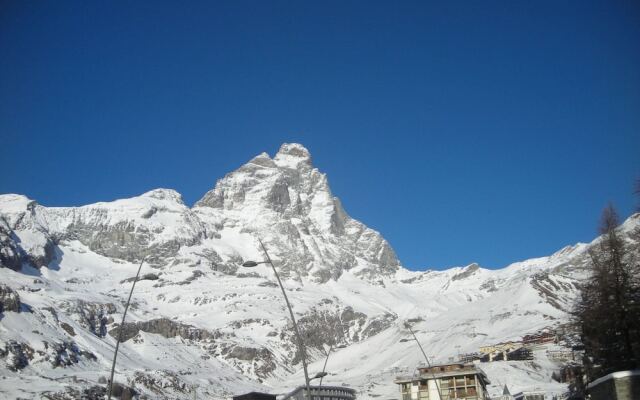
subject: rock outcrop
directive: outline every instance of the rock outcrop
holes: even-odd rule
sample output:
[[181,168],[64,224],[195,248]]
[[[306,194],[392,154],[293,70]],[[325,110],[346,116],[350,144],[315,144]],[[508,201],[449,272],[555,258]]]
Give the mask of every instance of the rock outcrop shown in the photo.
[[[190,325],[184,324],[164,318],[140,322],[126,322],[122,327],[122,332],[121,341],[125,342],[137,336],[140,331],[160,335],[166,338],[179,336],[185,339],[197,341],[202,341],[206,340],[210,341],[214,340],[217,336],[216,334]],[[120,326],[116,326],[108,332],[111,337],[118,338]]]
[[73,301],[67,301],[60,303],[59,307],[68,315],[86,329],[98,337],[104,337],[107,332],[107,325],[113,322],[112,314],[117,311],[116,306],[112,303],[99,303],[89,302],[78,299]]
[[20,298],[17,292],[12,289],[8,286],[0,283],[0,313],[12,311],[13,312],[19,312],[21,307]]
[[0,223],[0,267],[9,268],[16,271],[20,269],[22,263],[21,250],[19,245],[16,241],[15,236],[6,223]]
[[[11,340],[3,346],[0,342],[0,357],[4,358],[8,369],[15,372],[24,368],[30,363],[28,362],[34,358],[34,350],[29,345],[13,340]],[[4,347],[4,350],[1,348]]]

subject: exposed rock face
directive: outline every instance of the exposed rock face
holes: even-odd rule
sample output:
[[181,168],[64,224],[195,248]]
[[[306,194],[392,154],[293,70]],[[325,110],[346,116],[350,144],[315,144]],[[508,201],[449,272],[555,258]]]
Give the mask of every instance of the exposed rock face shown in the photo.
[[28,263],[37,268],[47,266],[55,257],[55,240],[43,225],[37,211],[43,208],[35,202],[19,195],[3,195],[4,200],[10,205],[10,212],[0,216],[0,265],[16,270],[20,269],[23,263]]
[[67,367],[76,364],[80,361],[80,356],[95,362],[96,356],[89,351],[81,350],[75,342],[71,341],[65,341],[58,343],[52,343],[44,342],[45,346],[44,359],[49,362],[53,368],[62,367]]
[[103,386],[94,385],[90,387],[82,390],[80,397],[81,399],[92,400],[102,400],[107,394],[107,388]]
[[[190,325],[183,324],[164,318],[160,318],[142,322],[124,322],[121,341],[125,342],[134,337],[141,331],[149,333],[158,334],[166,338],[179,336],[185,339],[200,341],[207,340],[211,340],[216,339],[217,335],[202,329],[196,328]],[[108,332],[110,336],[117,339],[119,332],[119,327],[115,327]]]
[[[82,389],[71,387],[66,387],[64,391],[53,393],[48,393],[46,398],[50,400],[74,400],[78,399],[85,400],[103,400],[107,394],[107,388],[104,386],[95,385]],[[115,398],[124,399],[122,390],[120,390],[118,395],[113,394]],[[116,382],[114,385],[114,391],[120,385]],[[130,400],[133,397],[129,397]]]
[[21,268],[22,260],[20,253],[20,248],[14,237],[13,233],[7,227],[0,223],[0,267],[6,267],[14,270],[18,270]]
[[29,362],[33,357],[34,352],[32,348],[26,344],[12,340],[5,344],[4,351],[0,351],[0,357],[5,358],[6,365],[8,369],[15,372],[24,368],[29,364]]
[[[157,189],[133,199],[119,200],[109,203],[101,203],[75,208],[46,208],[23,196],[15,195],[2,195],[3,204],[7,205],[0,221],[0,260],[3,265],[15,269],[19,267],[20,261],[27,261],[38,268],[49,265],[56,255],[57,242],[78,240],[96,253],[112,258],[134,262],[139,262],[145,255],[148,263],[154,265],[163,265],[176,254],[181,247],[198,244],[202,238],[208,236],[197,216],[183,203],[180,195],[173,190]],[[24,247],[23,243],[29,243],[28,247]],[[22,241],[23,237],[30,239]]]
[[56,253],[56,245],[51,238],[47,237],[41,253],[33,253],[35,252],[28,253],[27,261],[32,265],[38,268],[46,267],[55,259]]
[[97,361],[96,357],[92,352],[81,349],[74,341],[52,342],[41,342],[45,350],[35,350],[27,344],[13,340],[9,340],[4,346],[0,346],[0,358],[4,358],[7,368],[12,371],[17,371],[23,369],[32,362],[35,363],[45,363],[49,364],[51,368],[64,367],[70,366],[78,363],[81,358],[91,361]]
[[[149,273],[141,275],[138,279],[138,281],[149,280],[157,280],[159,279],[159,275],[155,273]],[[135,275],[134,277],[128,278],[124,280],[120,281],[120,283],[125,283],[132,282],[136,280],[136,279]]]
[[548,303],[562,311],[570,312],[573,308],[573,302],[567,302],[567,298],[566,293],[574,292],[578,289],[575,281],[556,276],[551,276],[547,273],[540,273],[531,277],[531,286],[538,291],[541,297],[545,299]]
[[267,378],[277,367],[274,355],[267,348],[258,348],[235,346],[230,352],[226,354],[227,358],[237,359],[243,361],[250,362],[252,371],[260,380]]
[[[103,386],[94,385],[87,388],[80,390],[76,388],[67,387],[64,393],[58,393],[56,397],[56,395],[51,396],[52,400],[63,399],[71,399],[94,400],[100,400],[104,399],[107,395],[107,388]],[[114,392],[113,394],[115,398],[125,399],[125,397],[122,390],[118,390],[122,386],[116,382],[113,386]],[[119,394],[114,394],[117,389]],[[130,399],[133,397],[129,397]]]
[[231,358],[235,358],[240,360],[251,361],[257,358],[261,350],[267,350],[265,349],[259,349],[248,347],[236,346],[226,355]]
[[[139,371],[136,371],[132,380],[131,379],[131,384],[138,386],[140,385],[148,389],[152,392],[157,394],[166,395],[168,391],[179,394],[182,394],[191,392],[191,388],[173,372],[167,371],[155,371],[155,374],[153,375]],[[132,391],[132,395],[136,393],[132,388],[125,388]]]
[[114,320],[110,315],[116,313],[116,306],[111,303],[93,303],[78,299],[74,301],[61,302],[60,307],[69,315],[82,326],[98,337],[104,337],[107,332],[107,325]]
[[15,312],[19,312],[21,307],[20,298],[17,292],[12,289],[8,286],[0,283],[0,313],[5,312],[11,311]]
[[[375,335],[391,326],[398,317],[389,313],[371,318],[364,313],[355,311],[350,307],[342,308],[331,300],[312,308],[309,313],[298,319],[298,323],[305,345],[309,349],[323,350],[324,345],[335,346],[339,344],[348,344],[361,341]],[[301,358],[297,347],[294,361],[298,362]]]
[[249,374],[257,377],[258,381],[261,382],[271,376],[278,366],[275,355],[268,349],[264,347],[253,347],[245,346],[229,343],[219,343],[212,353],[234,367],[237,370],[245,374]]
[[479,286],[480,289],[485,290],[488,292],[494,292],[498,290],[496,286],[496,282],[493,280],[487,280]]
[[365,339],[369,337],[374,336],[392,326],[398,318],[396,314],[387,313],[386,314],[372,318],[364,329],[361,335],[362,339]]
[[264,152],[216,183],[216,187],[197,202],[194,211],[207,214],[213,213],[219,221],[221,229],[239,227],[264,239],[279,261],[282,276],[298,278],[306,277],[320,283],[339,278],[343,271],[357,268],[360,276],[373,279],[377,276],[393,274],[400,265],[394,251],[380,235],[347,215],[338,199],[332,195],[326,176],[312,166],[310,154],[302,145],[284,143],[273,160]]
[[[118,201],[111,203],[101,203],[72,210],[72,215],[61,210],[58,214],[68,223],[64,231],[64,240],[78,240],[97,253],[109,257],[138,263],[145,255],[148,263],[154,265],[164,265],[167,259],[174,257],[181,246],[197,245],[205,234],[199,220],[183,203],[180,195],[175,190],[159,189],[144,194],[133,201]],[[167,226],[167,220],[176,222],[176,226]]]
[[478,264],[472,264],[468,266],[467,266],[464,271],[452,277],[452,281],[461,280],[469,277],[473,275],[480,268]]
[[[393,274],[400,264],[393,250],[380,234],[348,216],[338,199],[332,195],[326,176],[313,167],[310,154],[302,145],[285,143],[273,159],[264,152],[221,180],[191,209],[184,205],[180,195],[173,190],[157,189],[135,198],[74,208],[45,208],[23,196],[3,195],[2,202],[11,206],[3,212],[3,222],[0,226],[0,262],[5,266],[17,270],[24,260],[39,268],[48,265],[56,258],[56,247],[59,242],[79,241],[92,251],[109,258],[138,263],[144,256],[151,266],[163,267],[175,261],[181,248],[197,246],[208,238],[220,237],[219,230],[237,229],[263,238],[278,260],[283,277],[305,278],[320,282],[338,279],[344,271],[353,269],[363,278],[372,279]],[[215,271],[234,275],[238,267],[237,260],[224,259],[212,249],[204,248],[198,254]],[[29,248],[22,246],[21,237],[29,237]]]
[[298,319],[298,324],[307,347],[311,348],[322,349],[324,344],[333,345],[340,343],[355,342],[359,341],[360,337],[359,333],[366,323],[368,317],[364,313],[356,312],[350,307],[341,310],[337,305],[334,307],[313,307],[308,314]]
[[72,326],[65,322],[61,322],[60,325],[61,328],[71,336],[75,336],[76,335],[75,331]]

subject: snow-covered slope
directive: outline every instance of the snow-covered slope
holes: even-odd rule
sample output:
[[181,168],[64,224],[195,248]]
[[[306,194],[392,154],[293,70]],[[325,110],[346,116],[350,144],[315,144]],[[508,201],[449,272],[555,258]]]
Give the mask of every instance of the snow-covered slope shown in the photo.
[[[345,345],[333,352],[326,367],[330,374],[323,383],[349,385],[358,389],[360,398],[397,397],[393,374],[411,371],[423,360],[403,326],[410,319],[427,352],[440,362],[461,353],[476,352],[479,346],[517,338],[545,327],[563,324],[577,292],[576,283],[584,277],[589,245],[579,244],[547,257],[517,263],[500,270],[487,270],[475,265],[440,271],[412,272],[403,268],[390,246],[379,233],[349,217],[330,190],[326,176],[313,167],[308,151],[299,144],[284,144],[273,159],[263,153],[217,182],[216,186],[190,209],[174,190],[158,189],[134,198],[73,208],[47,208],[21,195],[0,195],[0,302],[5,308],[0,314],[0,398],[39,398],[45,392],[75,398],[96,396],[103,393],[115,346],[114,336],[139,263],[146,257],[140,281],[136,284],[117,363],[116,380],[151,398],[192,398],[223,398],[253,390],[283,392],[303,382],[300,359],[282,298],[271,269],[263,264],[248,270],[240,266],[245,260],[264,260],[257,240],[261,237],[281,273],[308,348],[311,374],[322,370],[325,349],[330,345]],[[542,361],[535,365],[488,366],[488,375],[503,383],[512,378],[515,390],[526,389],[550,378],[553,363]],[[622,231],[629,232],[640,223],[639,214],[627,220]]]

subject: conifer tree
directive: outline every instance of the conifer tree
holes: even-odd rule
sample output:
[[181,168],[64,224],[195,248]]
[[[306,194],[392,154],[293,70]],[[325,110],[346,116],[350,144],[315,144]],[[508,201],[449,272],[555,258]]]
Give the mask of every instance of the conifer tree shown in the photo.
[[639,327],[640,315],[640,287],[638,279],[638,242],[632,236],[639,232],[632,232],[630,237],[625,238],[618,228],[619,223],[617,213],[610,204],[603,212],[601,220],[599,241],[589,252],[592,270],[591,276],[583,285],[581,295],[575,310],[577,319],[581,329],[583,343],[585,347],[585,372],[589,381],[614,371],[634,369],[640,367],[640,331]]

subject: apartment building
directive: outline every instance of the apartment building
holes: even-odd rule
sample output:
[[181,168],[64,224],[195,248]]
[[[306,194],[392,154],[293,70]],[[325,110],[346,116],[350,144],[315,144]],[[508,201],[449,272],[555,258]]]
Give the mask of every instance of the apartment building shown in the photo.
[[395,383],[399,385],[402,400],[452,400],[456,399],[475,400],[488,400],[489,398],[485,387],[490,383],[485,373],[473,363],[455,363],[455,364],[437,365],[429,367],[419,368],[413,376],[403,376],[395,378]]

